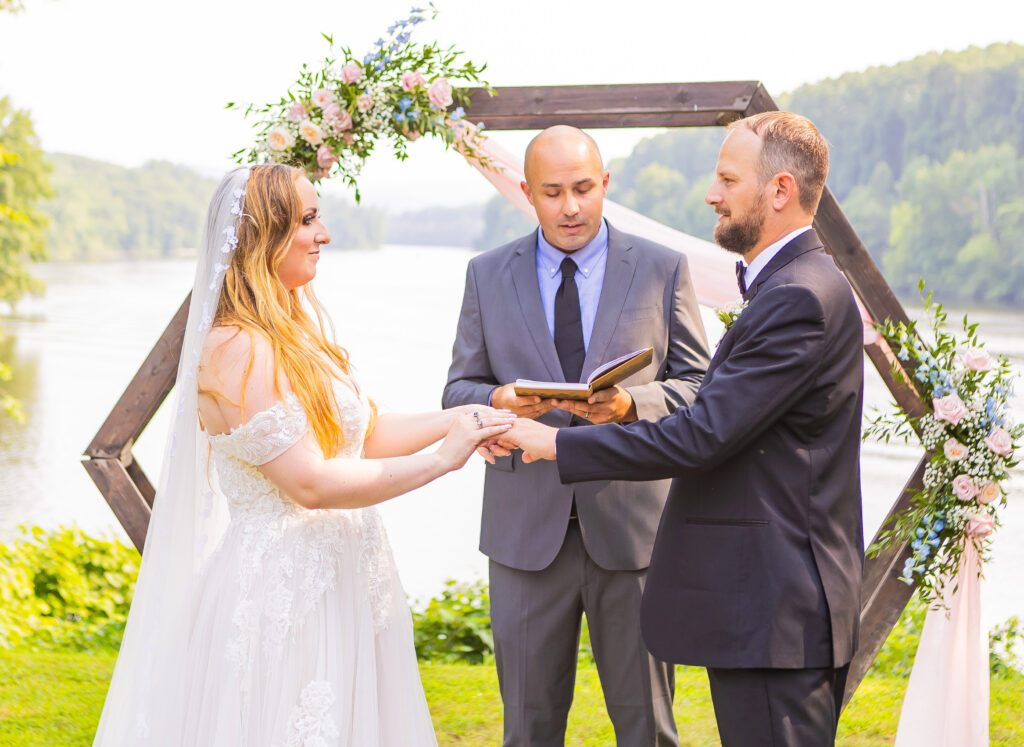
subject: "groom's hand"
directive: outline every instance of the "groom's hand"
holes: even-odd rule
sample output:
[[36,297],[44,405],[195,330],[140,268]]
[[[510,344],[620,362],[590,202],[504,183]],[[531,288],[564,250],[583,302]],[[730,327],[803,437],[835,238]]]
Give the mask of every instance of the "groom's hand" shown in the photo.
[[615,386],[595,392],[587,401],[561,400],[557,402],[557,407],[596,424],[623,422],[634,422],[637,418],[635,404],[629,392],[620,386]]
[[534,419],[556,408],[557,401],[552,399],[543,399],[537,396],[516,396],[514,389],[514,384],[510,383],[493,389],[490,403],[493,408],[509,410],[519,418],[527,418]]
[[501,434],[498,440],[500,446],[506,448],[520,448],[523,452],[523,462],[528,463],[542,459],[555,460],[555,443],[558,429],[527,419],[518,419],[511,429]]

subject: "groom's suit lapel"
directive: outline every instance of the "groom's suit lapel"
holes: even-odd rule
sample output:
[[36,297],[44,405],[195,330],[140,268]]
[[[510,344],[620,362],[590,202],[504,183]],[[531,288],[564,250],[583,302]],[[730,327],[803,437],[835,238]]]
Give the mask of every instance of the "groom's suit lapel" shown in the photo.
[[792,240],[779,251],[758,274],[753,284],[743,295],[744,300],[748,302],[754,298],[762,285],[776,272],[787,265],[798,257],[810,251],[824,248],[816,233],[812,228]]
[[519,241],[509,265],[512,277],[512,281],[526,327],[548,372],[549,381],[564,381],[564,377],[544,311],[539,288],[536,265],[536,232]]
[[584,375],[588,375],[596,368],[605,362],[605,356],[615,330],[636,270],[636,256],[624,235],[609,224],[608,229],[608,248],[604,281],[590,339],[582,370]]

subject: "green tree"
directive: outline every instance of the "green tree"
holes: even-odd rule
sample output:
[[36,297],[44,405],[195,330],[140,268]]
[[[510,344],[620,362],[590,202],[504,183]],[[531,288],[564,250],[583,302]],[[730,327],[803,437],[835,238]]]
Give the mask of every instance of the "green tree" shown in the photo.
[[[0,98],[0,302],[12,305],[25,294],[42,292],[42,284],[30,275],[25,264],[46,258],[45,239],[46,217],[37,207],[38,202],[50,195],[49,177],[50,169],[40,148],[28,113],[14,108],[8,97]],[[19,419],[23,418],[19,403],[5,390],[0,387],[0,408],[8,415]],[[10,380],[10,368],[0,361],[0,381]]]

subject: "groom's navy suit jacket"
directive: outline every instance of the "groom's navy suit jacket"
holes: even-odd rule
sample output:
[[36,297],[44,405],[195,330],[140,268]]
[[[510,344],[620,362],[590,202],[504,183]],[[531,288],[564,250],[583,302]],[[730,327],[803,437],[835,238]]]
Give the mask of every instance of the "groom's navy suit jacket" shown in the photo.
[[643,638],[654,656],[671,662],[722,668],[812,668],[842,666],[851,660],[857,644],[863,552],[859,467],[863,366],[861,319],[849,285],[811,229],[791,241],[766,265],[745,295],[749,304],[722,339],[694,402],[654,422],[562,429],[557,435],[557,461],[562,481],[675,478],[657,534],[642,605]]

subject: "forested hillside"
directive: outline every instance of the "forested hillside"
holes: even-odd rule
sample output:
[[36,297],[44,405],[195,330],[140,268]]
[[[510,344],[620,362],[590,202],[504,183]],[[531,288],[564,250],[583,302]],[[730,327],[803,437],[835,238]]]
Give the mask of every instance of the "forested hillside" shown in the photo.
[[[779,106],[814,119],[831,143],[832,166],[828,184],[893,287],[911,293],[922,275],[943,299],[1024,305],[1024,45],[1000,44],[953,53],[930,54],[890,67],[878,67],[813,84],[776,97]],[[610,197],[652,217],[694,235],[711,238],[715,216],[703,200],[710,182],[722,135],[720,129],[676,130],[640,142],[629,157],[611,162]]]
[[[51,218],[47,244],[50,259],[57,261],[118,259],[173,256],[176,252],[192,250],[198,245],[206,209],[217,183],[184,166],[157,161],[132,169],[68,154],[48,154],[53,165],[52,184],[56,196],[41,206]],[[379,245],[384,239],[385,216],[382,211],[353,207],[341,199],[326,196],[320,200],[323,214],[331,217],[332,248],[361,248]]]

